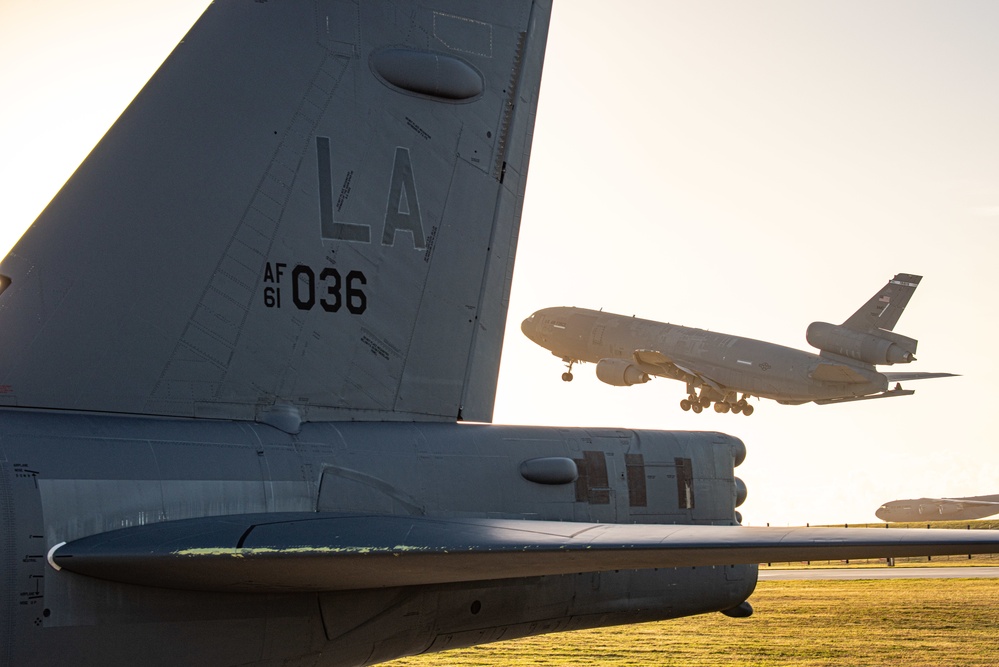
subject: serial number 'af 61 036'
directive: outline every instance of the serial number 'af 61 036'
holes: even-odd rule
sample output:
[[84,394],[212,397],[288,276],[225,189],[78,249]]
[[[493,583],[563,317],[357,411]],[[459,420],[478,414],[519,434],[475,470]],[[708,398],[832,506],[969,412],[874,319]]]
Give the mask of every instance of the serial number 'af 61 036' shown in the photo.
[[289,272],[287,263],[269,262],[265,265],[263,280],[265,286],[263,291],[264,305],[268,308],[282,308],[282,282],[286,274],[290,275],[291,302],[298,310],[311,311],[317,304],[326,312],[337,313],[345,306],[349,313],[359,315],[365,312],[367,305],[367,299],[363,287],[367,282],[363,272],[355,270],[347,272],[345,278],[336,268],[327,267],[317,270],[308,265],[300,264],[294,265]]

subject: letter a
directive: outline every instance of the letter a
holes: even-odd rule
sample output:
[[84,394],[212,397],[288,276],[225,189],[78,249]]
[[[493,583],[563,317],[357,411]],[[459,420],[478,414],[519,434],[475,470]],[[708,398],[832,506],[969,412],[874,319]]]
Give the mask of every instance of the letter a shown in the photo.
[[394,245],[395,236],[398,231],[408,231],[412,233],[414,249],[424,249],[426,245],[416,189],[408,149],[397,146],[395,157],[385,218],[385,225],[381,245]]

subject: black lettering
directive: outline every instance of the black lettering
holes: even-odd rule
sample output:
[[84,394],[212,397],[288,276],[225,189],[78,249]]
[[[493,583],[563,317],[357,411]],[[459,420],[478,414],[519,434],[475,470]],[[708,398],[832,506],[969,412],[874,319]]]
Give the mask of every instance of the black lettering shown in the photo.
[[326,283],[329,278],[333,279],[332,284],[327,284],[327,294],[334,297],[332,303],[328,302],[325,296],[320,299],[320,304],[326,312],[338,312],[342,305],[341,286],[341,276],[337,270],[329,267],[322,270],[320,277],[320,283]]
[[264,290],[264,302],[266,307],[270,308],[279,307],[279,292],[278,288],[270,287],[266,287]]
[[352,271],[347,274],[347,287],[346,291],[347,301],[347,308],[350,313],[357,315],[364,313],[366,309],[366,295],[360,287],[355,288],[354,284],[356,280],[362,285],[366,285],[366,279],[364,275],[361,271]]
[[[315,275],[311,268],[305,265],[296,265],[292,271],[293,300],[297,308],[301,310],[311,310],[315,304]],[[304,288],[307,297],[303,298],[301,293]]]
[[[316,136],[316,140],[318,167],[318,176],[321,234],[323,239],[370,243],[370,229],[368,225],[335,221],[332,193],[332,174],[330,141],[328,137],[322,137]],[[339,211],[350,192],[349,183],[353,172],[349,172],[341,191],[340,198],[337,202],[336,210]]]

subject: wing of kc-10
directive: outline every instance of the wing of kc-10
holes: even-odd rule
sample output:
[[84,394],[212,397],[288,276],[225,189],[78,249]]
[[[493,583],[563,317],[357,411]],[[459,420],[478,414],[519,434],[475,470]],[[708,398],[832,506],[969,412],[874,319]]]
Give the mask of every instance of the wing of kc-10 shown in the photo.
[[633,354],[634,360],[642,367],[651,367],[652,372],[658,375],[665,375],[689,382],[710,387],[718,391],[722,391],[722,386],[716,381],[704,374],[693,369],[689,364],[677,363],[669,357],[661,352],[653,350],[636,350]]
[[291,592],[348,590],[477,581],[610,570],[725,565],[779,561],[983,553],[999,548],[999,532],[990,531],[787,528],[694,525],[616,524],[550,521],[423,517],[302,512],[237,515],[170,521],[93,535],[53,548],[48,561],[55,567],[108,580],[167,588],[227,592]]

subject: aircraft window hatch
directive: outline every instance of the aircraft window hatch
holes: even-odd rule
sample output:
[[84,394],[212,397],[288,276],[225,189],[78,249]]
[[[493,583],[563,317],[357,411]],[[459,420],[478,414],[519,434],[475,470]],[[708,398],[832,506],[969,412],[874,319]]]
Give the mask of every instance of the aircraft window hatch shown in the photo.
[[642,454],[626,454],[625,457],[629,498],[629,507],[648,507],[644,458]]
[[606,461],[604,453],[599,451],[583,451],[584,459],[575,459],[579,473],[576,482],[576,502],[587,502],[591,504],[610,504],[610,492]]
[[677,487],[678,491],[678,505],[680,509],[693,509],[695,505],[693,483],[692,461],[688,458],[675,458]]

